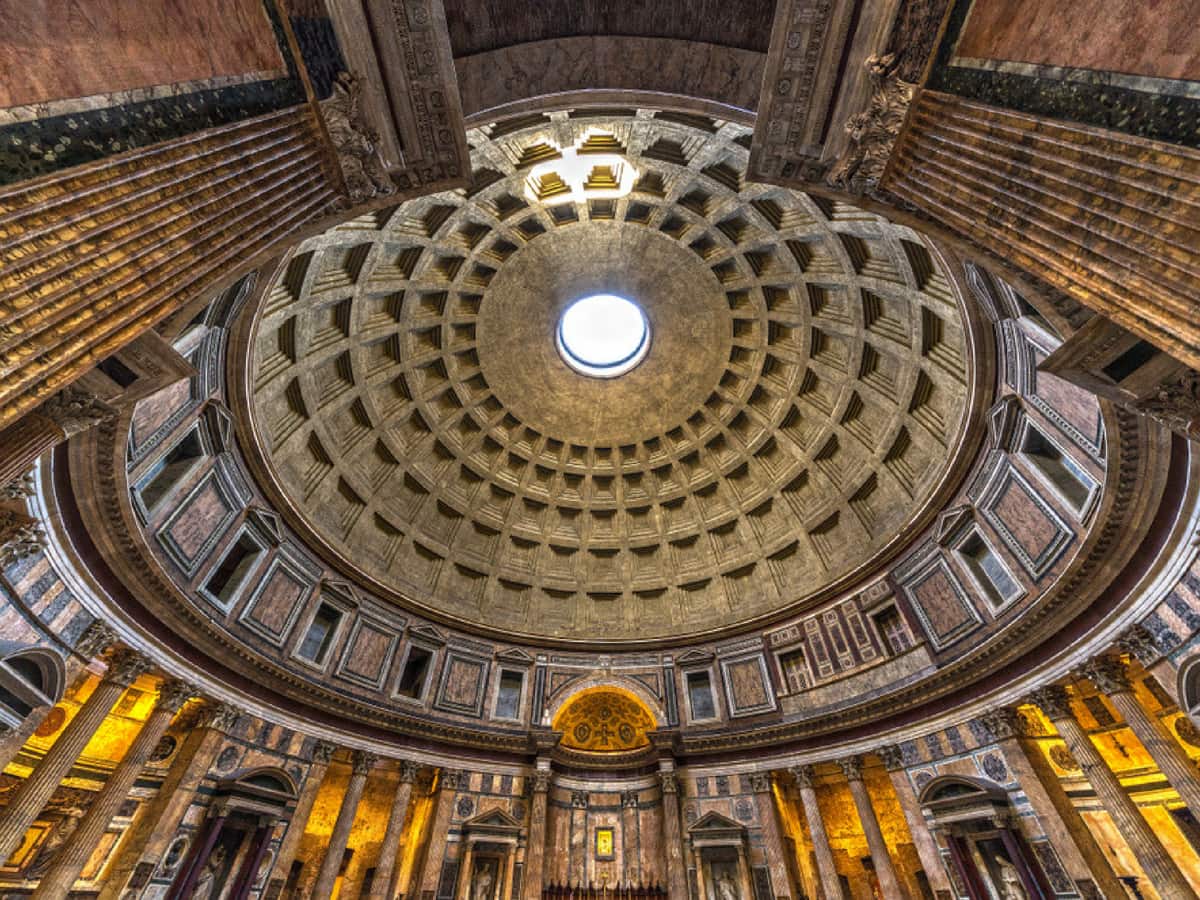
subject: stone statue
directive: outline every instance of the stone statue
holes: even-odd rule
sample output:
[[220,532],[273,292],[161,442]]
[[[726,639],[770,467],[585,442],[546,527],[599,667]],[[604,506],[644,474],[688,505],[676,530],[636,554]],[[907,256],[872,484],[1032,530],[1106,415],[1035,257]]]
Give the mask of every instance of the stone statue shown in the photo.
[[739,900],[739,892],[736,883],[727,869],[719,877],[717,883],[718,900]]
[[826,183],[852,193],[863,194],[875,188],[880,180],[914,94],[915,85],[901,80],[897,73],[897,55],[893,54],[868,57],[865,64],[871,79],[873,94],[867,109],[849,118],[844,126],[850,142],[828,175]]
[[492,888],[494,876],[491,866],[485,865],[479,868],[476,873],[473,900],[490,900],[492,893]]
[[197,880],[192,896],[192,900],[209,900],[219,895],[219,888],[217,882],[217,878],[225,860],[226,852],[224,845],[218,845],[210,854],[209,859]]
[[1028,896],[1021,881],[1019,874],[1014,866],[1008,861],[1004,859],[997,859],[1001,881],[1000,894],[1003,900],[1028,900]]
[[379,135],[367,124],[361,108],[362,82],[351,73],[341,72],[334,83],[331,96],[322,102],[321,108],[327,132],[335,148],[351,201],[360,202],[376,196],[394,193],[395,187],[378,153]]

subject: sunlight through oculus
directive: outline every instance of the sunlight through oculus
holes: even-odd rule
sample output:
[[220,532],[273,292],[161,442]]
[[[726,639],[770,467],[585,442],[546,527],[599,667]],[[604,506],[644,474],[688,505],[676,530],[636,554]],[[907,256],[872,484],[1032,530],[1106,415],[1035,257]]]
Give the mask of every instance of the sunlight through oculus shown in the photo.
[[650,331],[648,321],[640,308],[628,299],[610,294],[597,294],[575,301],[562,313],[557,330],[557,348],[567,364],[581,374],[602,378],[614,377],[628,372],[642,361],[650,347]]

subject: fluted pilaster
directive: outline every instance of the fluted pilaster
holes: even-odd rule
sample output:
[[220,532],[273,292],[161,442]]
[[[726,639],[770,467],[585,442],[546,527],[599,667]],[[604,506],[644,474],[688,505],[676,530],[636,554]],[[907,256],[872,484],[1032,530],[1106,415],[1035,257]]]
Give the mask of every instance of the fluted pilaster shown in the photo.
[[357,750],[352,753],[352,773],[332,832],[328,840],[317,877],[311,892],[312,897],[332,897],[334,885],[344,854],[370,770],[377,758],[374,754]]

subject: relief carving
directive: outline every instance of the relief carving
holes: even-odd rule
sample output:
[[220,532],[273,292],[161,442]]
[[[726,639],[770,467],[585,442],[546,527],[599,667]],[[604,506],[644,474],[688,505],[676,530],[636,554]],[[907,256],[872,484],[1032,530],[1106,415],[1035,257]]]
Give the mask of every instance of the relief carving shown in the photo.
[[52,420],[64,433],[68,438],[87,430],[104,421],[114,419],[117,411],[108,404],[83,389],[73,386],[69,386],[48,400],[39,408],[39,412]]
[[334,83],[331,97],[321,102],[321,110],[327,132],[334,147],[350,201],[355,204],[376,197],[394,193],[396,188],[385,168],[378,150],[379,135],[367,122],[362,111],[362,83],[358,77],[346,72],[340,72]]
[[1150,396],[1120,404],[1131,412],[1149,417],[1171,430],[1193,441],[1200,440],[1200,373],[1195,370],[1187,370],[1176,380],[1160,385]]
[[0,509],[0,569],[9,567],[23,559],[36,555],[43,549],[45,542],[45,535],[36,520],[22,513],[7,509]]
[[826,179],[831,186],[859,195],[871,192],[878,186],[914,95],[916,85],[900,79],[896,53],[871,56],[865,61],[873,86],[873,94],[867,109],[849,118],[844,127],[851,141],[832,168]]

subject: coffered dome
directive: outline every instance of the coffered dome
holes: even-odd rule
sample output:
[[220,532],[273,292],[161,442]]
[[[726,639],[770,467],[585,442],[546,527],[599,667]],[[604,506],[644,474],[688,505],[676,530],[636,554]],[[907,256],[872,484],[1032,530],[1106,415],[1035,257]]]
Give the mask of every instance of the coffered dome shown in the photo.
[[[865,574],[911,534],[951,475],[971,408],[973,348],[959,289],[935,248],[909,229],[844,204],[744,180],[749,132],[738,124],[644,111],[544,115],[469,132],[475,169],[470,189],[422,197],[344,224],[301,245],[284,265],[258,310],[244,368],[260,470],[298,526],[350,575],[392,598],[447,619],[537,638],[642,640],[711,632],[794,608]],[[595,293],[619,294],[643,311],[650,331],[644,359],[619,378],[592,378],[569,367],[555,341],[560,316],[572,302]]]

